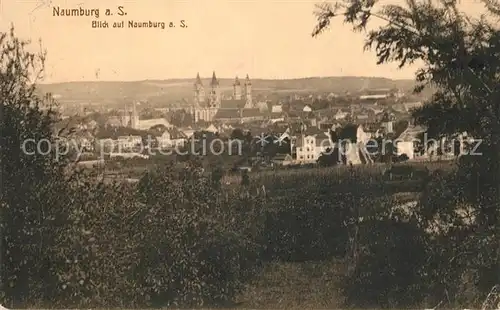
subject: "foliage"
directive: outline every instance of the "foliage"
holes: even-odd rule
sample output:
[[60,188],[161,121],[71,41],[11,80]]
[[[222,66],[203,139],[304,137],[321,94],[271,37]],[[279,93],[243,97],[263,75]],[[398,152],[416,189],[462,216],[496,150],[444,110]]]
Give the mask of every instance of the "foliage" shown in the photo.
[[[0,88],[2,100],[2,115],[0,119],[1,143],[2,190],[0,194],[2,227],[1,252],[2,305],[21,305],[33,300],[41,299],[46,291],[50,291],[55,281],[55,274],[47,266],[50,262],[50,257],[57,249],[54,243],[58,233],[58,221],[64,221],[67,215],[64,208],[65,197],[58,199],[56,194],[62,192],[65,184],[64,167],[66,163],[63,156],[58,159],[55,155],[56,139],[53,135],[52,126],[56,114],[53,106],[47,106],[35,93],[34,81],[43,74],[44,53],[33,54],[25,51],[25,46],[29,43],[18,39],[12,29],[7,33],[0,33],[0,51],[1,55]],[[43,139],[50,142],[41,147],[40,151],[36,151],[36,143]],[[23,143],[32,138],[35,143],[24,144],[27,147],[23,150]]]
[[[483,153],[461,164],[458,173],[445,183],[430,183],[414,215],[423,223],[427,223],[428,211],[434,218],[439,218],[443,225],[461,226],[448,230],[429,246],[430,250],[427,254],[431,263],[425,270],[430,280],[439,283],[440,288],[435,290],[441,297],[435,297],[449,305],[458,304],[475,305],[478,299],[483,298],[500,279],[493,266],[498,266],[498,228],[500,216],[498,212],[499,189],[500,121],[498,102],[500,95],[500,67],[499,54],[500,30],[496,21],[500,13],[500,4],[496,1],[484,0],[485,14],[476,20],[459,10],[458,1],[426,1],[408,0],[405,5],[381,5],[377,11],[377,0],[350,0],[338,2],[334,5],[325,4],[318,7],[316,14],[318,22],[312,36],[317,36],[328,27],[332,18],[340,16],[358,32],[367,28],[371,19],[376,18],[387,23],[367,33],[365,48],[375,50],[379,64],[393,62],[402,67],[418,61],[424,65],[416,72],[417,93],[427,86],[434,86],[436,91],[428,103],[412,113],[417,124],[425,125],[431,138],[449,137],[465,131],[474,137],[482,139]],[[473,224],[459,225],[464,206],[474,215]],[[469,293],[464,292],[464,281],[470,286]],[[443,246],[450,250],[447,255],[442,254]],[[477,253],[475,258],[469,257],[463,253]],[[422,230],[429,229],[426,225],[417,227]],[[393,289],[392,284],[388,284],[386,289]]]
[[170,114],[170,122],[171,124],[177,127],[185,127],[192,126],[194,122],[193,121],[193,116],[187,112],[183,109],[179,109],[181,110],[176,110]]
[[[173,177],[171,168],[156,169],[142,179],[137,192],[143,197],[157,197],[148,203],[149,209],[144,220],[151,232],[147,240],[142,241],[142,249],[138,252],[144,255],[140,263],[146,272],[140,276],[140,283],[146,287],[154,303],[161,305],[168,301],[170,305],[201,305],[207,302],[227,302],[236,293],[254,264],[258,249],[254,242],[254,232],[258,231],[259,204],[259,198],[246,198],[226,197],[211,185],[210,179],[203,177],[194,177],[198,172],[189,169],[177,177]],[[161,192],[146,185],[161,182],[164,188]]]
[[430,285],[421,272],[426,262],[426,243],[423,239],[428,238],[413,226],[406,223],[388,219],[384,221],[378,220],[360,222],[359,250],[354,268],[347,276],[343,285],[347,305],[358,308],[402,308],[412,305],[416,306],[422,304],[430,290],[426,287]]
[[236,128],[232,131],[231,135],[231,139],[245,140],[245,135],[241,129],[237,128]]

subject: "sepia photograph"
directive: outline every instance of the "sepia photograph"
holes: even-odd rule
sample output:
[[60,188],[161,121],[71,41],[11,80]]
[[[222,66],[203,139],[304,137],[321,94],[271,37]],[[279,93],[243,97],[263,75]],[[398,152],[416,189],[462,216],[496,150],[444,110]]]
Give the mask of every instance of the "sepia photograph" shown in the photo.
[[500,310],[500,0],[31,0],[0,0],[0,309],[473,309]]

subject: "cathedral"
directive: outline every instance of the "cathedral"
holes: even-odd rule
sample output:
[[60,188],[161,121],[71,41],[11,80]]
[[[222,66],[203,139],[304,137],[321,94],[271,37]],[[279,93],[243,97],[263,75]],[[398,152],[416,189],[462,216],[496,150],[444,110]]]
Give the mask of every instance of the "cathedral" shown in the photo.
[[241,122],[263,118],[258,108],[256,108],[252,100],[252,84],[247,74],[243,86],[237,76],[234,82],[232,96],[226,98],[222,93],[214,70],[209,87],[209,92],[207,93],[198,72],[194,86],[194,100],[190,110],[195,122],[202,121]]

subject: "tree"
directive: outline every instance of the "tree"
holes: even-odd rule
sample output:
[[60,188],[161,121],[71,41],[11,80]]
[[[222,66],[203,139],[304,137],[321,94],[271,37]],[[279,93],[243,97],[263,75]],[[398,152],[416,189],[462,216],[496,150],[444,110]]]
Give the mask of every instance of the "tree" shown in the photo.
[[231,135],[231,139],[245,140],[245,136],[243,132],[240,128],[236,128],[232,131]]
[[[483,295],[500,281],[498,269],[500,252],[498,229],[500,191],[500,108],[498,104],[500,96],[500,30],[496,20],[500,15],[500,4],[494,0],[483,0],[485,14],[476,20],[459,10],[458,1],[429,1],[407,0],[405,5],[384,5],[377,11],[377,0],[338,1],[335,5],[324,4],[319,6],[316,15],[319,22],[311,35],[317,36],[328,28],[332,18],[339,16],[357,32],[366,29],[372,17],[387,22],[383,27],[367,32],[365,49],[375,49],[379,64],[393,62],[402,67],[418,61],[424,65],[416,72],[416,93],[430,85],[434,86],[435,92],[428,104],[413,112],[415,123],[427,126],[429,137],[437,139],[465,131],[475,137],[482,137],[483,155],[471,160],[476,164],[460,167],[480,177],[468,179],[468,184],[449,188],[456,191],[451,208],[434,208],[431,203],[422,203],[422,208],[427,206],[435,216],[448,217],[450,223],[456,220],[454,213],[462,203],[457,198],[474,188],[481,188],[483,192],[466,196],[473,205],[477,220],[460,231],[448,232],[448,240],[461,240],[458,236],[468,232],[470,239],[468,244],[472,247],[483,241],[479,256],[491,258],[468,261],[463,257],[461,271],[478,274],[477,287]],[[456,278],[442,284],[441,291],[456,289],[460,280]],[[458,277],[458,273],[453,273],[445,263],[441,269]],[[456,248],[464,249],[464,243],[457,241]],[[486,14],[492,15],[492,19],[485,18]],[[434,194],[441,195],[442,191]],[[455,255],[461,254],[456,250]]]
[[329,148],[319,156],[317,162],[320,166],[327,167],[337,165],[341,159],[339,152],[339,148],[335,146],[333,149]]
[[185,127],[190,126],[193,124],[193,120],[192,115],[188,113],[183,109],[179,110],[176,110],[171,114],[170,118],[170,122],[174,125],[178,127]]
[[53,127],[57,113],[52,104],[44,102],[37,94],[36,83],[43,74],[45,53],[29,53],[24,48],[30,43],[17,38],[13,26],[9,32],[0,34],[0,97],[2,98],[0,124],[0,156],[2,187],[0,194],[2,225],[0,243],[0,277],[2,284],[1,304],[19,307],[30,302],[48,300],[61,289],[54,269],[59,227],[67,218],[67,196],[60,194],[67,192],[66,182],[69,178],[65,172],[68,156],[59,156],[66,151],[58,147],[64,140],[58,140],[55,135],[60,136],[63,132],[53,133]]

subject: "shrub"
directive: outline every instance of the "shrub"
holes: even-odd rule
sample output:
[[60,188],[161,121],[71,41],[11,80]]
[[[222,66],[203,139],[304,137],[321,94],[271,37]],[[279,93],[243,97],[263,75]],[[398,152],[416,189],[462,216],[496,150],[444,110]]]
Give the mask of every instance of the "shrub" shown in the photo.
[[347,305],[353,307],[395,308],[410,307],[417,307],[424,302],[428,290],[425,289],[428,282],[422,273],[421,269],[427,258],[425,235],[413,225],[391,220],[373,220],[360,223],[359,228],[359,243],[354,268],[342,282]]

